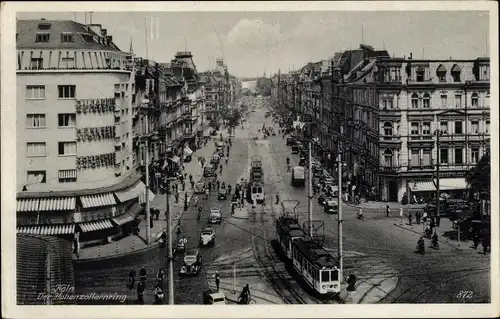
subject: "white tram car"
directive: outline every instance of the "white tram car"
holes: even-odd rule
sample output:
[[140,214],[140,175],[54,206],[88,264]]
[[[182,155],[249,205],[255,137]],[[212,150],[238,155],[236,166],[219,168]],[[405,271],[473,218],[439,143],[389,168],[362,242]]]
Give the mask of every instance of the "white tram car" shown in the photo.
[[280,216],[276,221],[276,225],[277,239],[279,243],[281,250],[286,257],[288,261],[292,261],[292,240],[303,237],[303,232],[296,218],[285,216]]
[[249,199],[252,204],[254,202],[259,203],[263,203],[265,199],[264,186],[264,182],[262,181],[254,181],[248,184],[248,194],[247,198]]
[[310,239],[304,238],[300,238],[292,241],[292,261],[295,271],[297,271],[309,286],[321,295],[336,293],[340,293],[340,279],[339,275],[340,271],[337,267],[337,262],[322,246],[322,245]]

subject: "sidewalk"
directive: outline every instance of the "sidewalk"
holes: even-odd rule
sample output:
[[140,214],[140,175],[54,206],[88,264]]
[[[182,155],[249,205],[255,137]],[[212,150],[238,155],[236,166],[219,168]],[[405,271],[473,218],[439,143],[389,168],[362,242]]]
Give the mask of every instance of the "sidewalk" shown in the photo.
[[[145,216],[137,216],[140,222],[139,229],[139,235],[130,235],[116,241],[113,241],[107,244],[84,248],[80,250],[78,261],[84,260],[106,258],[110,258],[141,251],[157,248],[159,244],[158,240],[162,233],[167,227],[166,214],[166,195],[156,194],[149,207],[160,210],[160,215],[159,220],[154,219],[151,231],[151,244],[147,246],[146,239],[146,226]],[[197,160],[197,156],[203,156],[208,159],[213,153],[215,149],[215,145],[213,139],[204,146],[194,152],[192,156],[193,160],[188,163],[184,163],[186,176],[192,175],[195,182],[202,177],[201,165]],[[170,211],[172,215],[172,230],[174,234],[178,223],[184,213],[184,195],[188,194],[188,202],[190,206],[194,203],[190,202],[193,196],[191,187],[188,181],[184,192],[179,184],[179,200],[177,204],[173,195],[170,196]],[[173,240],[175,241],[175,234]]]

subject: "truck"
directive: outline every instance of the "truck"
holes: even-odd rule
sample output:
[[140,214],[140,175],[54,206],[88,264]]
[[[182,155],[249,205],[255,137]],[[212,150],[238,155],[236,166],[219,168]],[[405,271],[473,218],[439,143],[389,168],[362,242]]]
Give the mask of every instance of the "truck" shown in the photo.
[[294,166],[292,170],[292,178],[291,182],[292,186],[304,186],[305,184],[305,168],[301,166]]

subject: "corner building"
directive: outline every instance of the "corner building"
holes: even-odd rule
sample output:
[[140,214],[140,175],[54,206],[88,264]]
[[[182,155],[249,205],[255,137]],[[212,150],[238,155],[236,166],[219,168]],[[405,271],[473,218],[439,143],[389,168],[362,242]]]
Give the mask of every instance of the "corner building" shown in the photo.
[[72,238],[77,242],[103,242],[131,231],[131,224],[141,209],[140,200],[144,200],[145,188],[133,166],[132,121],[132,96],[135,91],[135,74],[132,54],[122,51],[113,43],[112,38],[100,24],[85,25],[72,21],[50,20],[17,20],[17,136],[17,211],[18,233],[30,233],[56,235]]

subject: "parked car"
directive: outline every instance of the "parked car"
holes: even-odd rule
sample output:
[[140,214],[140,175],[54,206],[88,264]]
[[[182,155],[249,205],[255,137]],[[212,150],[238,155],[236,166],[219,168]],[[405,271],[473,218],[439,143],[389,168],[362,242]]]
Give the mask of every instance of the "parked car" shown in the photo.
[[193,276],[198,275],[202,264],[202,258],[201,253],[197,250],[192,250],[187,252],[185,256],[183,261],[183,265],[180,270],[180,275],[189,275]]
[[203,292],[203,304],[212,305],[222,305],[227,304],[225,296],[222,292],[215,292],[209,289]]
[[324,208],[324,212],[328,214],[337,214],[338,212],[338,205],[336,201],[331,199],[329,199],[325,201]]
[[292,146],[296,144],[296,142],[294,138],[292,137],[287,137],[286,141],[286,145],[288,146]]
[[211,165],[207,165],[204,167],[203,176],[206,177],[213,177],[215,174],[215,170],[216,170],[215,166]]
[[194,188],[194,193],[197,194],[203,194],[205,191],[206,187],[206,183],[203,181],[197,181]]
[[221,224],[222,218],[222,213],[221,208],[212,208],[210,211],[208,222],[212,224]]
[[321,194],[318,198],[318,203],[319,205],[324,206],[327,201],[330,200],[331,200],[331,198],[325,194]]
[[218,198],[219,200],[223,200],[227,199],[227,195],[228,191],[226,187],[220,187],[218,190]]
[[204,247],[210,245],[212,245],[212,247],[215,243],[215,237],[216,237],[215,233],[215,229],[211,227],[204,227],[202,231],[200,237],[200,243],[199,241],[200,247]]

